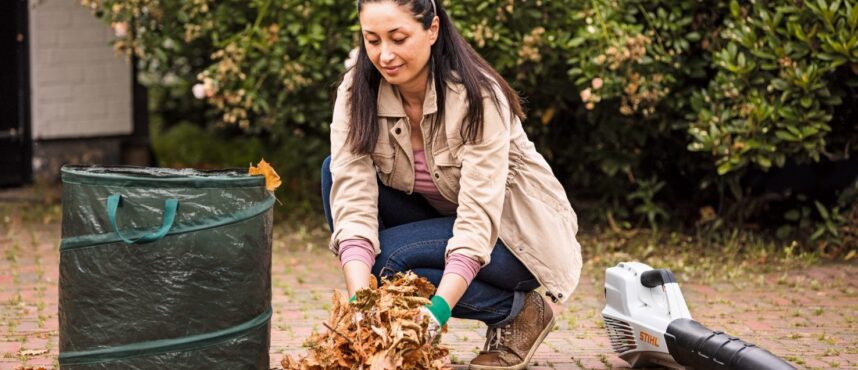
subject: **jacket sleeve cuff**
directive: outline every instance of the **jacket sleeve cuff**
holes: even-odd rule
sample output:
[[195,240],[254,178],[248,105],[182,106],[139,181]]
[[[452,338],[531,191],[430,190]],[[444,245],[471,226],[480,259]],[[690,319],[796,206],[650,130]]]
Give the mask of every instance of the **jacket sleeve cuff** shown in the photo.
[[371,244],[366,239],[349,239],[340,243],[339,256],[342,266],[352,261],[359,261],[367,265],[371,269],[374,263],[375,258],[375,254]]
[[466,282],[469,285],[480,270],[481,266],[480,262],[471,258],[458,253],[450,254],[447,260],[443,275],[450,273],[461,276]]
[[359,224],[351,223],[346,223],[337,228],[330,238],[329,248],[335,255],[340,256],[339,252],[340,246],[344,241],[352,239],[364,239],[370,243],[374,252],[374,256],[380,254],[380,243],[378,237],[378,230],[367,227]]
[[491,247],[484,241],[472,238],[467,235],[454,235],[447,243],[445,257],[448,262],[452,254],[459,254],[463,256],[479,262],[483,268],[485,266],[490,262],[491,255],[491,251],[497,241],[491,243]]

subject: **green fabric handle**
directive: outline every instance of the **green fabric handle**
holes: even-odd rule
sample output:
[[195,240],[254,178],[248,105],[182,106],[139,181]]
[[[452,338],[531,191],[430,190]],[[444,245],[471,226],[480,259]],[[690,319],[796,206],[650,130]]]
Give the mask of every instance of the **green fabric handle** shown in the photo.
[[[173,226],[167,234],[168,236],[205,230],[246,221],[252,218],[260,216],[271,209],[275,201],[274,196],[267,196],[264,200],[255,203],[251,206],[236,212],[229,214],[198,218],[181,222],[175,222]],[[119,242],[122,240],[115,233],[109,233],[84,235],[62,239],[60,246],[60,252],[66,252],[101,245]],[[125,235],[137,236],[147,234],[141,229],[125,230]]]
[[451,316],[451,309],[448,303],[440,296],[436,295],[431,298],[431,303],[428,305],[426,307],[435,318],[442,327],[446,325]]
[[169,231],[172,227],[175,219],[179,200],[172,198],[165,200],[164,205],[163,219],[161,227],[156,231],[152,233],[144,235],[136,239],[129,239],[123,235],[117,226],[116,213],[121,200],[121,195],[117,194],[111,194],[107,200],[107,207],[108,217],[115,233],[127,244],[141,244],[153,242],[162,239]]

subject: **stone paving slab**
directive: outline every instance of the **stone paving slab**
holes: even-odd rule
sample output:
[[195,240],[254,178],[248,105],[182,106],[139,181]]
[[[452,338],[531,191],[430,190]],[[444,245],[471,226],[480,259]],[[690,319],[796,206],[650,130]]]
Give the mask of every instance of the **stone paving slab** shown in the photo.
[[[694,318],[710,328],[721,330],[755,344],[789,360],[799,368],[858,368],[858,278],[858,265],[854,264],[827,264],[781,273],[760,274],[749,280],[721,280],[707,286],[679,280]],[[22,217],[22,208],[5,207],[5,214],[0,214],[0,369],[57,368],[58,342],[57,307],[59,220],[50,213],[38,219]],[[276,369],[284,355],[300,355],[306,352],[300,345],[312,331],[323,329],[321,323],[327,316],[333,289],[341,289],[343,284],[337,261],[327,252],[323,241],[308,242],[284,235],[278,229],[275,233],[273,264],[273,315],[271,347],[271,366]],[[604,302],[602,288],[604,271],[587,263],[579,289],[567,305],[557,308],[558,315],[556,327],[536,353],[530,369],[599,369],[624,368],[628,365],[612,353],[600,314]],[[485,327],[477,322],[453,319],[443,340],[451,350],[450,362],[453,368],[460,369],[481,349]]]

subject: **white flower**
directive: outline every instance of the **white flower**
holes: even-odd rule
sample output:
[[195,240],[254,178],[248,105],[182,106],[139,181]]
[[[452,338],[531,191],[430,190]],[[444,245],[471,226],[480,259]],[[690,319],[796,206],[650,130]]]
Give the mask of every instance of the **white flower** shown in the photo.
[[181,81],[180,80],[176,74],[171,72],[167,72],[162,78],[161,83],[166,86],[173,86],[179,83]]
[[125,22],[112,22],[112,27],[114,31],[116,37],[122,38],[127,36],[128,30],[128,24]]
[[204,99],[206,96],[206,90],[205,86],[201,83],[197,83],[192,87],[192,91],[195,98],[200,99]]
[[585,102],[589,101],[592,95],[591,92],[590,88],[587,88],[580,92],[580,96],[583,102]]
[[597,77],[592,80],[592,85],[593,89],[597,90],[601,88],[602,87],[604,82],[602,78]]
[[349,52],[349,57],[344,62],[344,64],[346,69],[350,69],[351,68],[356,64],[359,51],[360,50],[356,47]]
[[175,44],[173,40],[169,38],[165,38],[162,43],[162,47],[166,49],[173,49],[175,45]]

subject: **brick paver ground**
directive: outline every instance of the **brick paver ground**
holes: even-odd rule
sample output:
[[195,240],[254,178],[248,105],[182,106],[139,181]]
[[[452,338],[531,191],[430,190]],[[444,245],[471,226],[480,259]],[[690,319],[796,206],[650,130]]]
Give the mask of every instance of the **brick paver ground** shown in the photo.
[[[723,278],[713,284],[699,285],[689,281],[679,281],[694,317],[708,327],[721,330],[763,347],[789,360],[799,368],[858,368],[858,278],[858,264],[824,264],[792,271],[764,274],[749,280],[733,281]],[[0,197],[0,347],[0,369],[39,368],[57,368],[58,342],[57,317],[58,244],[60,235],[59,206],[45,206],[25,200]],[[314,330],[323,329],[321,322],[326,318],[332,290],[343,286],[337,262],[325,249],[324,242],[317,237],[294,233],[285,234],[279,229],[275,232],[273,281],[274,313],[272,326],[271,359],[272,368],[279,368],[280,359],[286,354],[298,355],[305,352],[300,343]],[[531,369],[593,369],[621,368],[628,366],[612,352],[599,314],[604,304],[602,289],[603,271],[587,265],[579,288],[569,303],[560,309],[556,327],[536,353]],[[481,349],[485,327],[479,323],[453,319],[443,340],[451,350],[450,361],[459,370]]]

